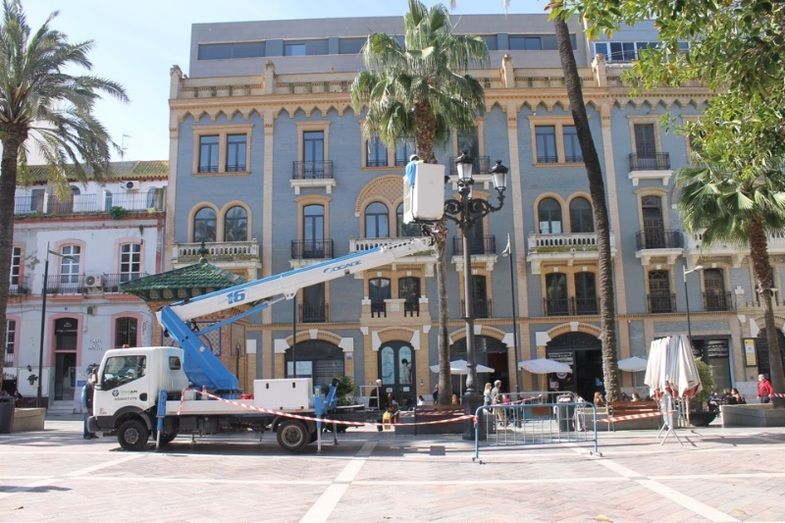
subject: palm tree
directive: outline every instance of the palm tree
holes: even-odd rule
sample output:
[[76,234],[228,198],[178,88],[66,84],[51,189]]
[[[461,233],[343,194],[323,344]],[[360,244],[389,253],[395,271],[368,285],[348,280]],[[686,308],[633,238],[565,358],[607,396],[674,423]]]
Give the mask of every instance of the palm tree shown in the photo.
[[617,360],[617,344],[613,276],[610,245],[610,228],[602,170],[589,125],[587,113],[567,22],[562,17],[556,17],[554,22],[566,88],[587,174],[597,235],[600,296],[601,333],[604,385],[608,403],[620,399]]
[[[749,243],[751,264],[757,287],[763,306],[771,378],[774,389],[778,392],[785,390],[785,381],[772,305],[773,287],[773,275],[768,253],[768,233],[782,230],[785,225],[785,174],[780,167],[762,168],[756,176],[740,175],[710,164],[702,166],[682,168],[676,174],[676,183],[681,192],[680,208],[682,221],[687,231],[693,232],[703,230],[703,243],[708,245],[715,241],[726,241],[743,244]],[[785,402],[782,398],[774,398],[774,406],[783,407]]]
[[[418,156],[426,162],[435,163],[434,144],[445,142],[451,129],[465,130],[474,128],[476,116],[484,111],[484,96],[482,87],[477,80],[466,74],[469,65],[487,59],[487,47],[482,38],[453,34],[449,14],[444,6],[436,5],[429,9],[417,0],[409,0],[409,10],[404,17],[404,46],[393,36],[377,33],[370,35],[363,49],[363,57],[366,70],[359,73],[352,86],[352,101],[357,112],[367,106],[365,133],[377,133],[384,142],[391,143],[402,137],[414,137]],[[445,278],[446,274],[445,249],[447,234],[446,225],[443,221],[433,228],[437,249],[436,275],[438,292],[439,322],[439,403],[446,404],[450,402],[450,382],[448,333],[447,329],[448,315]]]
[[[66,167],[70,162],[67,172],[84,179],[90,175],[101,179],[108,171],[112,142],[106,130],[91,113],[101,91],[124,101],[128,99],[121,86],[111,81],[93,76],[76,76],[66,72],[75,65],[90,69],[92,65],[87,56],[93,42],[68,43],[66,35],[49,27],[57,13],[52,13],[38,31],[32,32],[19,0],[4,0],[0,33],[0,141],[2,145],[2,162],[0,166],[0,340],[5,340],[7,303],[10,281],[9,277],[12,254],[15,192],[18,180],[17,174],[26,170],[27,147],[36,147],[51,166],[52,179],[61,189],[67,184]],[[0,384],[3,376],[3,366],[6,347],[4,341],[0,346]]]

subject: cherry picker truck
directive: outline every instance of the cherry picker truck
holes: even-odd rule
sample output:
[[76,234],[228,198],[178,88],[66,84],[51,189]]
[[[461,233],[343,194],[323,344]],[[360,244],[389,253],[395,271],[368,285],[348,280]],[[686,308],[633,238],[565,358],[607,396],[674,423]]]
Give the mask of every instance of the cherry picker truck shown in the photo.
[[[109,436],[115,435],[122,449],[133,451],[146,450],[151,435],[160,447],[170,442],[179,434],[208,434],[275,431],[278,445],[289,451],[301,451],[317,439],[317,422],[281,415],[286,414],[345,421],[377,421],[380,412],[366,409],[343,409],[337,406],[335,386],[331,386],[325,398],[314,394],[310,378],[254,380],[254,399],[240,399],[241,391],[237,377],[228,371],[203,340],[204,336],[249,315],[255,314],[284,299],[291,299],[299,289],[399,261],[407,256],[433,250],[433,240],[428,237],[419,237],[366,250],[263,278],[164,306],[157,314],[158,320],[169,336],[178,341],[179,347],[151,347],[114,349],[106,352],[100,365],[94,395],[93,414],[89,419],[90,430]],[[246,310],[202,328],[196,328],[195,319],[219,312],[248,306]],[[260,412],[258,407],[278,412]],[[207,400],[205,396],[227,400]]]

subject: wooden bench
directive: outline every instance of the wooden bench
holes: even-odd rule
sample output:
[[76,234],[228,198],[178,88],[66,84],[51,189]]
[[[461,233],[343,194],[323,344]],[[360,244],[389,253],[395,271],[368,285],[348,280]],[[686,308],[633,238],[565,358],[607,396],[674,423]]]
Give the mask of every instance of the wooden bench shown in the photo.
[[[653,400],[646,400],[644,401],[621,401],[613,402],[609,407],[611,418],[633,415],[644,415],[659,414],[660,410],[657,402]],[[620,429],[624,430],[643,429],[656,429],[660,428],[662,421],[661,416],[652,416],[644,418],[614,422],[610,423],[612,430]]]

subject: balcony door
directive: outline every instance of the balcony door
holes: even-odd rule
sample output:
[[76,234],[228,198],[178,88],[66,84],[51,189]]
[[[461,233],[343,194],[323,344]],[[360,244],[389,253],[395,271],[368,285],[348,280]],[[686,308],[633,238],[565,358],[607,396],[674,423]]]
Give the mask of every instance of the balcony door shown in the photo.
[[305,323],[322,322],[326,321],[325,287],[325,283],[321,283],[309,286],[302,289],[302,303],[300,306],[300,321]]
[[651,123],[647,124],[635,124],[634,126],[636,153],[639,159],[655,159],[656,157],[655,126]]
[[538,212],[539,234],[560,234],[563,230],[562,225],[561,208],[559,203],[554,198],[545,198],[538,204]]
[[546,314],[550,316],[553,315],[568,315],[568,301],[567,278],[564,273],[552,273],[546,275]]
[[303,150],[304,172],[304,179],[324,178],[324,131],[303,131]]
[[728,310],[728,298],[725,291],[723,269],[712,268],[703,270],[705,293],[705,299],[704,303],[706,310],[719,311]]
[[575,274],[574,278],[575,282],[575,312],[580,315],[587,314],[597,314],[598,310],[596,290],[596,283],[595,274],[591,272],[580,272]]
[[668,271],[650,271],[649,276],[650,306],[650,312],[654,313],[673,312],[672,307],[672,300],[670,286],[670,280]]
[[324,223],[325,221],[323,205],[308,205],[303,208],[303,248],[302,250],[303,258],[324,258]]
[[421,295],[420,284],[420,278],[416,277],[403,277],[398,279],[398,297],[405,300],[404,305],[404,316],[419,316],[419,299]]
[[666,247],[664,223],[662,209],[662,199],[658,196],[644,196],[641,201],[645,243],[645,249],[663,248]]

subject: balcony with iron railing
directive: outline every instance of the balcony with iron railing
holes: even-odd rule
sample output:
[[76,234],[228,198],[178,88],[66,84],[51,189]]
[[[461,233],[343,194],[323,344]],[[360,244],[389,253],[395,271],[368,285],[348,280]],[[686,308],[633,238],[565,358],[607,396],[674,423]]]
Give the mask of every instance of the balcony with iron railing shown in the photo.
[[676,299],[675,294],[664,292],[655,292],[647,295],[648,308],[650,313],[669,313],[676,312]]
[[85,274],[63,274],[61,275],[48,275],[46,280],[47,294],[56,295],[79,294],[85,293],[88,287],[85,284]]
[[415,299],[407,299],[404,303],[404,316],[419,317],[420,313],[420,309],[419,296]]
[[10,368],[14,367],[14,353],[12,352],[6,352],[4,356],[4,367],[6,368]]
[[329,321],[329,304],[323,303],[316,304],[298,304],[299,321],[303,323],[323,323]]
[[568,297],[559,297],[555,298],[543,298],[543,310],[546,316],[565,316],[588,315],[594,315],[598,314],[599,308],[599,300],[595,297]]
[[94,194],[78,194],[62,200],[52,194],[19,196],[15,196],[14,213],[18,215],[43,214],[49,215],[70,214],[91,214],[114,213],[113,209],[119,209],[132,212],[163,212],[165,208],[165,200],[163,191],[153,192],[129,192]]
[[668,185],[672,172],[670,162],[669,153],[665,152],[659,152],[646,155],[641,155],[633,153],[629,155],[629,170],[628,177],[632,182],[633,186],[638,186],[641,180],[648,180],[659,181],[664,185]]
[[629,154],[629,171],[671,170],[669,153],[665,152],[658,152],[650,155],[641,155],[633,153]]
[[296,195],[300,194],[302,187],[321,187],[325,189],[326,193],[331,193],[332,189],[336,184],[334,177],[333,163],[330,159],[325,161],[294,161],[292,164],[292,178],[289,183],[294,190]]
[[[472,157],[473,163],[472,176],[479,175],[489,175],[491,166],[489,156],[478,156],[476,157]],[[448,164],[450,172],[450,176],[458,176],[458,171],[456,161],[457,157],[449,157]]]
[[703,302],[704,310],[709,311],[729,311],[734,309],[732,298],[732,293],[728,292],[703,292]]
[[319,179],[329,179],[333,178],[333,163],[330,159],[326,161],[293,161],[293,169],[292,178],[296,180]]
[[637,250],[652,249],[681,249],[684,245],[682,231],[674,229],[651,228],[636,232],[636,242]]
[[321,259],[326,259],[333,258],[333,239],[325,239],[323,240],[292,240],[291,245],[291,258],[294,260]]
[[[496,254],[496,244],[494,235],[484,236],[480,239],[470,239],[469,246],[471,255],[492,255]],[[455,236],[453,239],[453,254],[456,256],[463,256],[463,240],[461,236]]]

